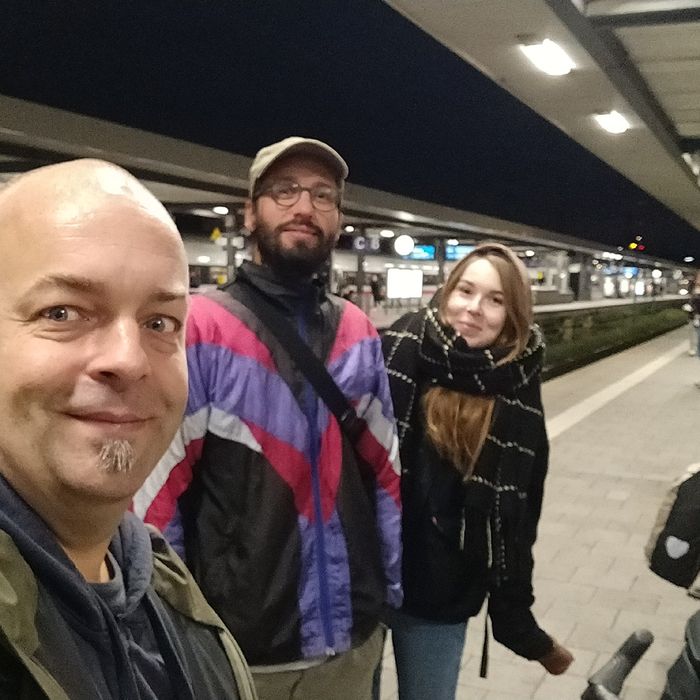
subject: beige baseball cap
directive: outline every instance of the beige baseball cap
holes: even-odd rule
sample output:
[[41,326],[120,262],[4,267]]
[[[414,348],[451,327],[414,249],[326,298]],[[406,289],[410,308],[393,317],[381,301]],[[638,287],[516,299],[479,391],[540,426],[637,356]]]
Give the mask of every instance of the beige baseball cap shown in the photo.
[[341,184],[347,178],[349,171],[346,162],[333,148],[321,141],[304,137],[292,136],[281,141],[262,148],[257,153],[251,165],[249,172],[249,195],[252,197],[257,183],[265,173],[280,157],[292,154],[307,154],[318,158],[325,163],[338,178]]

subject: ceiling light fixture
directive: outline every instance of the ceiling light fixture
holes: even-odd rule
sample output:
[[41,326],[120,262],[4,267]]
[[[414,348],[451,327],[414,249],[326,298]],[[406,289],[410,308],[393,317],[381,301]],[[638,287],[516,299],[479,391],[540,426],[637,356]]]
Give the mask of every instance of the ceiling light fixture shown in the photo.
[[216,214],[224,216],[228,214],[229,212],[229,208],[225,206],[213,206],[212,211]]
[[395,234],[392,230],[387,229],[384,229],[380,230],[379,235],[384,238],[393,238]]
[[519,48],[535,67],[547,74],[553,76],[561,76],[570,73],[576,66],[575,64],[565,51],[555,42],[549,39],[545,39],[539,43],[520,43]]
[[684,257],[684,262],[689,263],[693,262],[694,261],[694,257],[692,256],[688,256]]
[[622,114],[615,110],[613,110],[607,113],[601,113],[593,115],[600,127],[613,134],[620,134],[625,132],[632,127],[629,122]]

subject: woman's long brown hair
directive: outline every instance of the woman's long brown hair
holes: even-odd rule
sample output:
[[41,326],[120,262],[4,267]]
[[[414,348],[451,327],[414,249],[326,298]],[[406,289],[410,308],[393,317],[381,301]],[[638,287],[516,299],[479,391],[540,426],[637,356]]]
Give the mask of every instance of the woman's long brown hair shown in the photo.
[[[466,478],[470,476],[485,442],[493,415],[494,398],[467,394],[442,387],[432,387],[423,396],[423,405],[427,434],[441,455],[452,463]],[[506,246],[496,242],[480,244],[454,267],[444,286],[439,303],[440,319],[445,323],[447,302],[469,264],[478,258],[486,258],[498,272],[502,288],[506,315],[504,326],[494,345],[508,347],[509,351],[500,362],[504,363],[520,355],[526,347],[533,316],[531,291],[526,269],[516,255]]]

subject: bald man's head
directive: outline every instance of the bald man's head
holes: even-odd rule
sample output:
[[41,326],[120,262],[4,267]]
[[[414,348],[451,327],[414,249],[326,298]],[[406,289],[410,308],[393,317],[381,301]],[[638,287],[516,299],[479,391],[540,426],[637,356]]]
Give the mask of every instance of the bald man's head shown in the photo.
[[0,232],[21,227],[43,218],[61,224],[68,224],[91,214],[103,201],[115,198],[127,199],[161,221],[176,233],[176,227],[162,204],[134,177],[124,169],[111,163],[93,159],[82,159],[42,167],[25,173],[9,183],[0,193]]
[[157,199],[124,169],[97,160],[80,160],[41,168],[19,177],[0,193],[0,367],[0,472],[47,521],[63,517],[54,505],[72,497],[79,504],[127,503],[167,448],[182,418],[187,396],[185,333],[189,276],[183,243],[172,220]]
[[[156,197],[133,176],[121,167],[97,159],[82,159],[41,167],[21,175],[0,191],[0,278],[4,268],[14,268],[19,255],[25,262],[32,253],[42,255],[54,245],[52,237],[72,230],[83,236],[99,232],[91,223],[97,221],[102,213],[119,208],[138,211],[160,236],[169,236],[178,250],[183,274],[188,277],[186,258],[181,238],[171,217]],[[120,239],[117,234],[112,242],[117,245]]]

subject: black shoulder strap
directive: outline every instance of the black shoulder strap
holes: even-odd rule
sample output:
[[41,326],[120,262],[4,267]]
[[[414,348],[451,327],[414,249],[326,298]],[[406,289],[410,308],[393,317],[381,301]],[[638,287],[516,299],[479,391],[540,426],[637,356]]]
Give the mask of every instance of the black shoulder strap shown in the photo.
[[[271,304],[260,294],[253,290],[247,282],[238,279],[235,299],[251,310],[280,343],[291,358],[299,371],[303,373],[317,393],[337,419],[343,431],[354,444],[363,430],[363,422],[357,415],[355,410],[328,372],[324,364],[313,352],[286,317]],[[229,288],[224,286],[223,291],[229,292]]]

